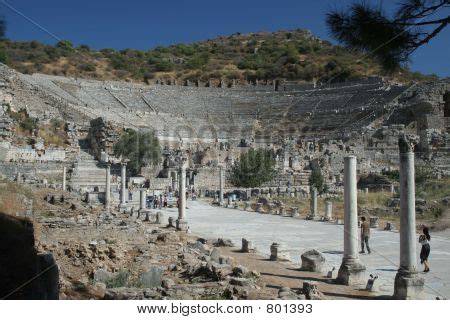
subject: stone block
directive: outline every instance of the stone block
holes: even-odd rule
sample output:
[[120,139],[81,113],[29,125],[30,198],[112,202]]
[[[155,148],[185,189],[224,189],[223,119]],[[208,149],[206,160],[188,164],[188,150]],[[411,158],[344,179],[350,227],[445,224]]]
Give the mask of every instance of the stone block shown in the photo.
[[147,288],[158,287],[160,287],[162,283],[162,278],[164,270],[163,268],[154,266],[156,267],[151,267],[145,272],[140,275],[139,280],[140,285]]
[[313,249],[306,252],[301,255],[302,262],[301,271],[321,272],[323,268],[323,266],[326,260],[322,253],[314,249]]

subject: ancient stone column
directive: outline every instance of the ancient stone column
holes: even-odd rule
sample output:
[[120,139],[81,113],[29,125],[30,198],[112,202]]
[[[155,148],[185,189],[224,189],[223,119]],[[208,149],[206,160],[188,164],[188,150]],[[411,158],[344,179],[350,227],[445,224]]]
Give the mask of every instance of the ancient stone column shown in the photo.
[[22,179],[21,174],[20,172],[17,172],[16,178],[16,182],[17,184],[21,184],[22,180],[21,182]]
[[180,161],[180,166],[179,170],[180,174],[179,183],[179,201],[178,212],[179,214],[176,223],[177,230],[183,231],[187,230],[187,221],[185,216],[186,200],[186,169],[187,159],[183,157]]
[[390,185],[390,190],[391,194],[395,193],[395,188],[393,184]]
[[110,183],[110,172],[111,164],[108,163],[106,169],[106,177],[105,196],[105,207],[108,208],[109,208],[111,196],[111,191],[110,193],[111,188]]
[[175,174],[175,179],[173,181],[173,192],[176,193],[174,192],[178,190],[179,182],[178,173]]
[[140,192],[140,205],[139,209],[142,210],[146,209],[146,191],[145,189],[141,189]]
[[331,221],[332,219],[332,202],[330,201],[325,201],[325,221]]
[[313,220],[316,216],[317,214],[317,190],[314,186],[311,190],[310,209],[310,213],[307,217],[307,219]]
[[120,205],[123,206],[126,204],[126,200],[128,195],[127,193],[126,184],[126,164],[127,163],[123,162],[121,164],[121,190]]
[[250,241],[244,238],[242,238],[242,246],[241,251],[245,253],[254,252],[255,250],[255,248],[252,241]]
[[62,186],[62,190],[65,191],[66,189],[66,166],[63,166],[63,177]]
[[424,279],[418,276],[417,272],[416,249],[416,239],[415,204],[415,183],[414,160],[414,147],[418,140],[418,136],[401,134],[399,138],[400,166],[399,168],[400,176],[400,267],[395,277],[394,292],[394,298],[399,299],[416,299],[420,298],[423,291]]
[[177,176],[175,173],[175,177],[170,178],[172,179],[172,192],[176,192],[175,191],[177,187]]
[[219,166],[219,204],[222,205],[223,203],[223,195],[224,183],[224,179],[223,166]]
[[346,285],[363,285],[365,281],[364,276],[365,270],[365,266],[360,262],[358,252],[358,228],[357,205],[357,188],[356,165],[357,161],[355,156],[348,156],[344,158],[344,256],[338,273],[337,282]]

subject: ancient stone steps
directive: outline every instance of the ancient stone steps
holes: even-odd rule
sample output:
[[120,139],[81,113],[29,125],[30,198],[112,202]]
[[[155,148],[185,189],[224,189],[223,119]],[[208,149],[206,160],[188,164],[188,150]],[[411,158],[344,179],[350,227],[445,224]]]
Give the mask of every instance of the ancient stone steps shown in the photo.
[[88,149],[81,149],[79,157],[74,165],[73,172],[70,181],[70,183],[75,190],[83,188],[92,189],[95,187],[103,188],[106,182],[106,166],[95,160],[93,156],[90,154]]

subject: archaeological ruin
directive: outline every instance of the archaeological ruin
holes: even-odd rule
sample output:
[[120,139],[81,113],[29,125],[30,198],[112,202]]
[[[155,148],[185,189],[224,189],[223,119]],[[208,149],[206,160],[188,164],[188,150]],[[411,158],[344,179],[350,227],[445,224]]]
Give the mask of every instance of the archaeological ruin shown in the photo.
[[[0,68],[0,174],[5,180],[43,190],[54,190],[45,196],[45,206],[56,203],[68,210],[98,210],[96,218],[81,212],[73,218],[66,217],[61,208],[46,212],[42,225],[58,234],[57,244],[45,246],[46,251],[65,252],[55,256],[56,263],[82,256],[90,262],[71,261],[75,267],[88,266],[92,277],[109,284],[123,267],[118,257],[129,256],[142,262],[147,270],[135,277],[150,287],[178,288],[173,298],[195,298],[195,291],[185,292],[167,279],[160,278],[167,272],[185,272],[190,280],[205,276],[212,281],[226,281],[236,287],[256,288],[253,281],[258,272],[234,266],[230,243],[224,238],[213,244],[203,239],[194,242],[188,251],[176,247],[192,232],[200,232],[208,219],[232,221],[231,235],[242,222],[240,256],[233,259],[245,259],[258,250],[271,253],[266,268],[290,261],[289,248],[271,236],[289,234],[293,221],[301,220],[317,225],[340,227],[336,242],[342,243],[340,249],[323,254],[314,249],[328,236],[315,240],[317,245],[304,250],[303,261],[317,273],[329,268],[330,282],[319,286],[323,290],[333,290],[326,286],[349,287],[348,298],[361,294],[350,288],[365,285],[371,271],[358,254],[359,216],[368,214],[372,228],[378,228],[383,216],[368,212],[358,200],[370,201],[370,195],[379,192],[388,195],[399,221],[399,247],[392,251],[399,259],[398,272],[385,284],[386,294],[397,299],[416,299],[422,297],[427,282],[418,274],[416,250],[416,213],[430,209],[416,197],[414,183],[414,166],[426,167],[435,179],[450,177],[450,79],[418,83],[396,83],[377,77],[332,84],[298,84],[280,80],[249,83],[223,80],[219,86],[194,83],[159,82],[150,85],[127,82],[90,80],[40,74],[22,74],[2,64]],[[144,166],[137,174],[131,174],[129,160],[114,156],[114,146],[126,128],[141,132],[155,132],[162,149],[160,164]],[[233,185],[231,172],[241,155],[251,149],[271,149],[275,157],[275,178],[258,187],[246,188]],[[64,121],[65,144],[58,146],[45,144],[34,131],[28,139],[17,142],[13,116],[22,113],[44,125],[58,119]],[[160,291],[111,291],[90,285],[86,279],[82,285],[89,287],[90,297],[115,299],[161,297]],[[78,224],[85,229],[77,235],[82,240],[91,228],[108,233],[108,239],[83,245],[69,243],[62,230],[70,230]],[[228,212],[246,213],[243,219],[263,220],[274,225],[274,233],[257,239],[256,231]],[[67,276],[61,286],[64,297],[83,297]],[[315,169],[321,171],[327,190],[319,191],[310,185],[310,178]],[[127,248],[119,255],[114,238],[144,242],[137,249],[127,242]],[[280,289],[278,298],[306,298],[304,293]],[[152,256],[144,245],[165,243],[169,246]],[[170,233],[147,230],[145,224],[162,226],[168,219]],[[229,292],[229,297],[271,298],[270,294],[256,297],[238,290]],[[48,296],[55,297],[54,284],[37,283]],[[217,217],[198,215],[208,210],[196,202],[197,198],[205,201]],[[32,206],[28,205],[16,215],[32,217]],[[155,259],[169,265],[162,268],[147,264]],[[399,172],[398,182],[383,174]],[[137,230],[135,235],[119,235],[122,230]],[[210,232],[216,236],[221,227],[215,224]],[[369,295],[374,284],[383,280],[372,278]],[[118,233],[105,225],[114,223]],[[209,261],[199,267],[197,259]],[[181,263],[172,265],[169,256]],[[393,223],[389,222],[389,231],[394,231]],[[323,266],[325,258],[333,263]],[[121,216],[133,218],[132,223]],[[317,292],[315,298],[324,298]]]

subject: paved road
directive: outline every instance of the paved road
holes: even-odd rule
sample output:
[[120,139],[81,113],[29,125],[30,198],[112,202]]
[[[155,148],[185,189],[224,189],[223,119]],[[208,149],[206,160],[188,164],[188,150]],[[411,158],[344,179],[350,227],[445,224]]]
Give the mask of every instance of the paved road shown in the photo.
[[[274,241],[285,244],[291,256],[293,262],[301,264],[300,255],[307,250],[315,248],[323,253],[327,260],[327,271],[333,267],[339,268],[342,259],[343,243],[343,226],[315,221],[309,221],[299,218],[282,217],[274,215],[262,214],[232,209],[213,207],[201,201],[188,201],[187,217],[191,233],[208,238],[229,238],[240,248],[242,238],[252,240],[260,253],[268,256],[270,252],[270,246]],[[381,294],[392,294],[394,280],[398,266],[399,256],[399,232],[380,231],[372,229],[370,242],[372,254],[361,255],[361,260],[367,267],[366,276],[373,274],[379,275],[379,288]],[[431,267],[431,272],[427,274],[421,273],[421,277],[425,277],[426,291],[430,299],[438,296],[450,298],[450,232],[433,233],[431,242],[432,248],[430,257]],[[168,209],[164,211],[170,216],[177,217],[177,209]],[[420,246],[418,244],[417,248],[419,257]],[[422,266],[418,266],[421,271]]]

